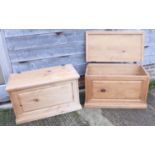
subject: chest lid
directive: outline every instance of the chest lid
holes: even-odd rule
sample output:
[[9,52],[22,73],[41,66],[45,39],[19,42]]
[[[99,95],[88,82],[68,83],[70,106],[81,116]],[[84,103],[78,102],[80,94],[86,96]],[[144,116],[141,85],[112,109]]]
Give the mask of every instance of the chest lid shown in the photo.
[[89,62],[138,62],[143,60],[144,42],[143,32],[116,32],[110,31],[112,32],[106,31],[102,32],[98,31],[95,32],[93,31],[89,32],[86,32],[86,61]]
[[72,65],[68,64],[68,65],[52,67],[41,69],[36,70],[32,71],[28,71],[20,73],[15,74],[11,74],[9,78],[8,84],[7,85],[6,90],[9,91],[15,90],[28,88],[38,86],[45,85],[57,82],[65,81],[74,79],[78,79],[79,78],[79,74],[76,71]]

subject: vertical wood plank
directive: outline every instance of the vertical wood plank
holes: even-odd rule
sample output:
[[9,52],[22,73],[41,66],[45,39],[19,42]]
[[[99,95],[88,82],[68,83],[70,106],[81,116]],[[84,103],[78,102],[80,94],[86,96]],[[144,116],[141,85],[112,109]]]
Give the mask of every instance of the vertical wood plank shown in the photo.
[[6,85],[5,84],[7,83],[9,75],[12,71],[12,69],[10,61],[8,54],[7,48],[6,44],[3,30],[0,30],[0,63],[3,76],[3,77],[5,81],[4,80],[4,85],[0,85],[0,102],[5,102],[9,100],[9,98],[8,94],[5,89]]
[[10,59],[8,53],[7,46],[6,44],[3,30],[0,30],[0,62],[3,75],[5,82],[5,84],[8,80],[9,75],[12,71],[12,69]]

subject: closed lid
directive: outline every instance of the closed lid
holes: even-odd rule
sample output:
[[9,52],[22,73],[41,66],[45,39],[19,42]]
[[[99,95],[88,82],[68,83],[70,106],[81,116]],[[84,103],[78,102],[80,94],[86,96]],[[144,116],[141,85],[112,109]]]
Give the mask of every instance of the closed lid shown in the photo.
[[141,61],[143,60],[144,42],[143,32],[120,32],[106,31],[102,32],[98,31],[96,32],[92,31],[90,32],[86,32],[86,61],[89,62],[136,62]]
[[72,65],[68,64],[68,65],[52,67],[48,68],[40,69],[32,71],[28,71],[20,73],[15,74],[11,74],[9,78],[9,80],[6,89],[8,91],[20,89],[28,88],[41,85],[48,84],[56,82],[69,80],[71,79],[75,79],[79,78],[79,74],[76,71]]

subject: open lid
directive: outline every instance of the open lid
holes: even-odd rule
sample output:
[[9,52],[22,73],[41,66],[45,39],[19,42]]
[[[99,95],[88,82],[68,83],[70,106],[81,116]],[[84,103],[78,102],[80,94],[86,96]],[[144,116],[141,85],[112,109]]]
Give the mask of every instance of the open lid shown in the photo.
[[90,32],[86,32],[86,61],[89,62],[136,62],[141,61],[143,60],[144,42],[143,32],[116,32],[110,31],[112,32],[106,31],[102,32],[98,31],[96,32],[92,31]]

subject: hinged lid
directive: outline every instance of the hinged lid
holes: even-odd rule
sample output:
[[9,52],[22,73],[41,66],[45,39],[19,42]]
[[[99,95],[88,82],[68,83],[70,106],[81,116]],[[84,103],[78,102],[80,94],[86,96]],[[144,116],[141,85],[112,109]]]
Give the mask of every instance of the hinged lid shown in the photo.
[[86,61],[89,62],[136,62],[141,61],[143,60],[144,42],[143,33],[141,32],[116,32],[110,31],[112,32],[107,31],[103,32],[96,32],[90,31],[92,32],[86,32]]
[[68,64],[68,65],[52,67],[48,68],[40,69],[32,71],[28,71],[16,74],[12,74],[10,75],[6,90],[9,91],[15,90],[28,88],[42,85],[47,84],[53,83],[56,82],[65,81],[74,79],[78,79],[79,78],[79,74],[76,71],[72,65]]

